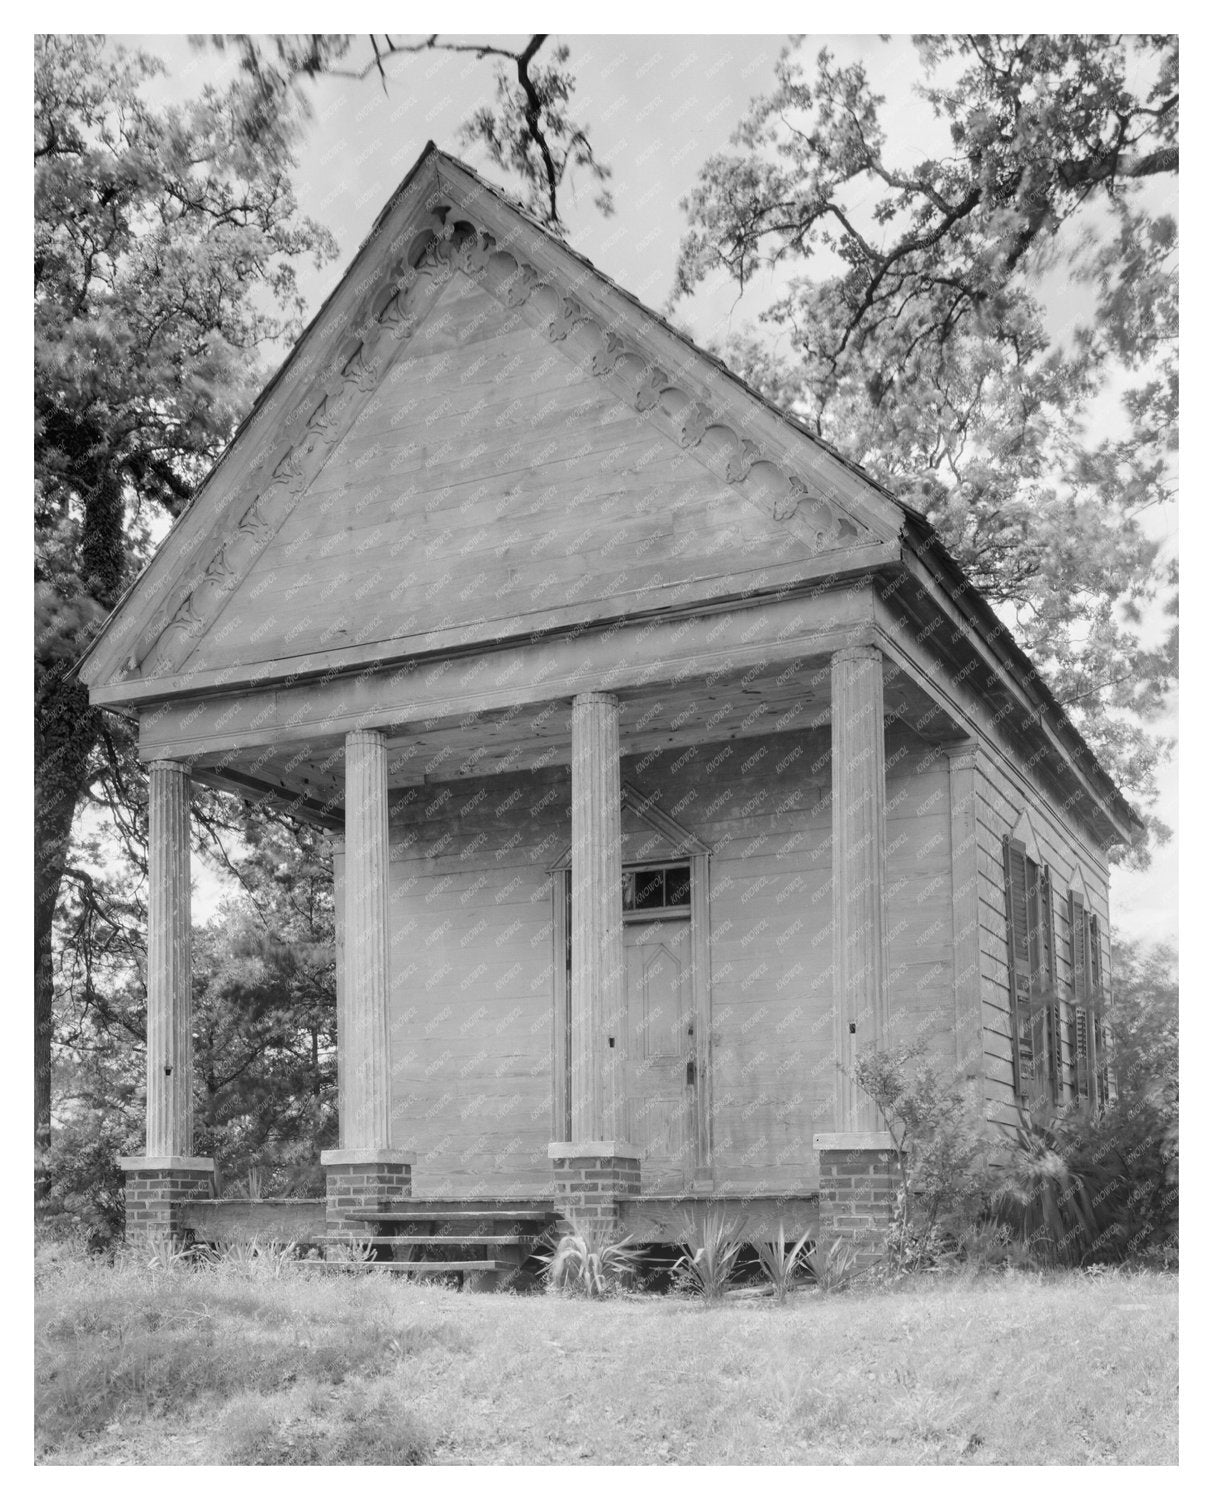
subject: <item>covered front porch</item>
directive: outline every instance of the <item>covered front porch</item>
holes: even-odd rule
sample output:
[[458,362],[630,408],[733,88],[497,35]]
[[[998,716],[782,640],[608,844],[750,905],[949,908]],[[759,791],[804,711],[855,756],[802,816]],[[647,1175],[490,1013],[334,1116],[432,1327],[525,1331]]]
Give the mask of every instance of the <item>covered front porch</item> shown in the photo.
[[[729,1201],[758,1222],[813,1213],[823,1151],[873,1150],[876,1121],[849,1074],[857,1050],[890,1034],[887,776],[943,786],[935,823],[949,832],[966,764],[956,724],[913,671],[884,652],[871,622],[812,624],[824,600],[791,601],[549,644],[545,672],[529,646],[381,673],[376,703],[369,676],[148,706],[141,724],[152,798],[147,1157],[126,1160],[137,1225],[214,1225],[218,1208],[170,1206],[209,1196],[209,1161],[191,1156],[188,801],[190,777],[272,801],[332,831],[338,919],[339,1145],[325,1154],[328,1233],[365,1231],[367,1213],[423,1197],[436,1205],[543,1201],[606,1234],[698,1201]],[[951,973],[937,957],[930,1004],[946,991],[944,1029],[955,1005]],[[567,693],[566,653],[580,646],[585,690]],[[948,929],[938,952],[951,953],[952,881],[939,876]]]

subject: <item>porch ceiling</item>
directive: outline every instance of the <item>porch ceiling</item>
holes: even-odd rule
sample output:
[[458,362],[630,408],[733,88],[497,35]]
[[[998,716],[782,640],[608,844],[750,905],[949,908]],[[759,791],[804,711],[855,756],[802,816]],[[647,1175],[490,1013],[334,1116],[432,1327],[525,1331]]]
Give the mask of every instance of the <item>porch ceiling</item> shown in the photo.
[[[720,742],[764,734],[827,728],[830,722],[830,665],[827,657],[792,670],[785,666],[761,672],[751,669],[683,683],[619,689],[621,751],[630,756],[703,743]],[[571,704],[567,697],[523,708],[423,721],[392,733],[389,742],[389,787],[398,788],[571,763]],[[264,796],[281,805],[290,803],[298,816],[340,828],[344,802],[344,748],[340,735],[317,740],[201,757],[193,767],[198,778],[248,797]],[[954,743],[965,733],[923,688],[890,662],[885,671],[885,712],[909,725],[926,744]]]

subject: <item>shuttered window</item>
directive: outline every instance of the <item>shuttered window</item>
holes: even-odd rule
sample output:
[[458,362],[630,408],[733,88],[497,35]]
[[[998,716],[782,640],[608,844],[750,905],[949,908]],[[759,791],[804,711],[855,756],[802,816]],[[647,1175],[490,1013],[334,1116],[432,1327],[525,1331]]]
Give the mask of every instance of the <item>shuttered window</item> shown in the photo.
[[1032,1107],[1060,1101],[1060,1059],[1059,1018],[1057,1009],[1055,944],[1052,887],[1048,869],[1030,859],[1023,844],[1008,837],[1004,840],[1013,1084],[1017,1097]]
[[1087,910],[1081,896],[1071,891],[1069,898],[1073,953],[1072,980],[1074,1019],[1071,1065],[1071,1079],[1074,1095],[1079,1101],[1102,1105],[1108,1102],[1109,1094],[1105,1031],[1101,933],[1098,915]]

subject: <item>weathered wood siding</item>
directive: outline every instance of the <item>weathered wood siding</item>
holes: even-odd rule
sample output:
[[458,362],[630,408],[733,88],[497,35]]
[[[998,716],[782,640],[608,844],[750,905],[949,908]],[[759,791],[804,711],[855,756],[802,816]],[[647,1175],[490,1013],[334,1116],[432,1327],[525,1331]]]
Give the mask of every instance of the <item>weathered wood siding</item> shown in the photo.
[[607,600],[631,609],[648,594],[678,603],[719,576],[813,558],[805,540],[743,499],[573,358],[534,329],[521,309],[510,309],[458,272],[417,333],[403,346],[356,420],[193,652],[193,671],[290,658],[317,649],[410,638],[472,622],[511,622],[511,628],[534,628],[570,605],[593,619]]
[[[493,776],[393,794],[393,1125],[395,1143],[418,1150],[414,1179],[418,1193],[533,1190],[549,1182],[546,1146],[553,1137],[553,876],[569,839],[569,772],[555,767],[540,772]],[[830,761],[828,729],[693,744],[623,758],[623,777],[714,850],[710,860],[711,982],[711,1127],[717,1187],[741,1192],[815,1187],[814,1131],[833,1129],[835,1108]],[[948,781],[945,758],[896,725],[888,734],[890,1000],[899,1039],[921,1036],[944,1066],[954,1055]],[[624,819],[624,860],[665,857],[662,841],[628,811]]]
[[[1002,839],[1013,830],[1026,810],[1044,862],[1052,877],[1058,980],[1068,995],[1072,972],[1066,896],[1076,869],[1082,876],[1090,909],[1099,917],[1104,981],[1110,967],[1108,869],[1106,858],[1090,836],[1049,802],[1036,786],[988,744],[978,753],[977,776],[983,1022],[987,1111],[991,1119],[1011,1121],[1015,1118],[1010,1013],[1008,945]],[[1063,1050],[1063,1064],[1069,1065],[1069,1042]]]

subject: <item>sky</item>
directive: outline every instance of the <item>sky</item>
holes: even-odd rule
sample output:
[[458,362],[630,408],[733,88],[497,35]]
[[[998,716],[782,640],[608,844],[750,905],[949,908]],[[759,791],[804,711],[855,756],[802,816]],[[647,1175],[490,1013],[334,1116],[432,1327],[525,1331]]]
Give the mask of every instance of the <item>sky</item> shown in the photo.
[[[571,245],[647,304],[664,310],[671,291],[685,217],[681,208],[709,154],[729,149],[729,138],[750,99],[773,86],[775,62],[787,39],[780,36],[577,36],[569,39],[577,85],[571,112],[587,124],[596,155],[613,168],[614,217],[604,218],[592,202],[599,185],[584,172],[560,205]],[[327,226],[338,242],[339,256],[322,268],[301,267],[300,282],[310,317],[337,282],[377,215],[430,138],[496,182],[502,179],[479,147],[465,147],[458,131],[473,105],[492,96],[494,63],[465,56],[429,54],[388,60],[386,89],[377,78],[319,80],[295,183],[301,209]],[[876,91],[887,96],[891,109],[890,145],[908,159],[932,154],[940,128],[927,106],[910,92],[914,56],[908,37],[807,37],[801,52],[807,63],[826,44],[842,63],[863,58]],[[1177,931],[1178,849],[1174,839],[1145,872],[1113,871],[1113,925],[1133,938],[1174,939]],[[781,288],[780,275],[759,275],[741,298],[732,284],[710,284],[677,308],[677,319],[701,343],[747,325]],[[208,46],[198,51],[182,36],[115,37],[162,59],[168,71],[148,91],[160,102],[187,97],[229,75],[235,59]],[[1178,822],[1178,766],[1173,762],[1162,769],[1157,815],[1174,828]],[[1051,314],[1060,329],[1076,312],[1071,291],[1060,277],[1049,289]],[[195,915],[204,921],[223,893],[216,878],[199,872]],[[1174,512],[1150,518],[1168,550],[1178,546]],[[1097,421],[1116,420],[1113,402],[1094,413]],[[360,65],[369,53],[364,43],[350,59]]]

